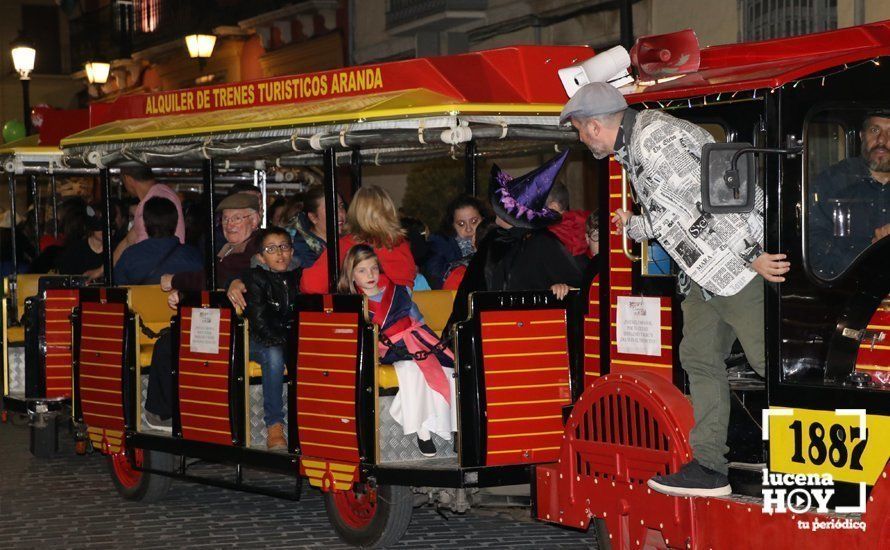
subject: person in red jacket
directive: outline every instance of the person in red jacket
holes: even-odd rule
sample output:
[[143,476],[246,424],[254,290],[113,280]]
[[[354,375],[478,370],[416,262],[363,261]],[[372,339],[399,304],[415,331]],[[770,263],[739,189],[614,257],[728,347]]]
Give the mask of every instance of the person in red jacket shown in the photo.
[[586,221],[590,213],[583,210],[570,210],[569,193],[565,185],[561,183],[555,183],[546,200],[546,206],[561,215],[561,219],[547,228],[563,243],[568,252],[575,258],[580,267],[584,266],[590,258],[586,238]]
[[[380,265],[391,281],[398,285],[413,289],[417,268],[404,232],[401,226],[396,208],[389,194],[378,186],[367,186],[358,190],[348,208],[344,234],[339,242],[339,258],[345,258],[350,248],[357,244],[366,244],[372,247],[379,259]],[[325,249],[314,264],[303,272],[300,292],[314,294],[328,293],[328,272],[327,249]]]

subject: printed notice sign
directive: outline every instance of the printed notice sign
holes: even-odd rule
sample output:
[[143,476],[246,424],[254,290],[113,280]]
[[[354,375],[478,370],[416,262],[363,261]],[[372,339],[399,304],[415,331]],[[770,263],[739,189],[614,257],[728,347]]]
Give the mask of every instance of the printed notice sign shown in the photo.
[[617,307],[617,348],[619,353],[623,353],[656,356],[661,356],[661,331],[660,298],[650,297],[619,296]]
[[198,308],[194,308],[192,312],[190,332],[190,340],[189,349],[192,353],[215,354],[219,354],[219,341],[220,309]]

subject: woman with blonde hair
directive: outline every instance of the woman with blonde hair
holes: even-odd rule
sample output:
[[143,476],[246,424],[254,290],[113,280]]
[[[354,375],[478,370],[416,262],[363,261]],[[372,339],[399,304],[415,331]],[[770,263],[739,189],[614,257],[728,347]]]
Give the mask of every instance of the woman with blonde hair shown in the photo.
[[[381,267],[395,284],[413,288],[417,270],[405,233],[401,227],[396,208],[389,194],[378,186],[367,186],[359,189],[353,198],[346,215],[345,232],[339,242],[340,257],[345,258],[350,249],[357,244],[364,244],[370,246],[378,256]],[[309,268],[304,270],[301,282],[301,292],[306,293],[322,294],[328,292],[327,248],[325,249],[314,264]]]

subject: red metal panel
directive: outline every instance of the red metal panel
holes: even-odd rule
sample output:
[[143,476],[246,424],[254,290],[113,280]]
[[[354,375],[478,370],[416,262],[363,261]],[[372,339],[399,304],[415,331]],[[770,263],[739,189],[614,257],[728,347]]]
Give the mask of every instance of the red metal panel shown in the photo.
[[599,276],[596,276],[593,281],[589,290],[587,312],[585,316],[583,329],[584,337],[584,344],[583,348],[584,356],[583,362],[584,368],[584,385],[588,386],[598,377],[602,374],[601,359],[600,287]]
[[723,45],[706,48],[701,51],[701,64],[698,72],[685,75],[679,78],[640,88],[640,92],[626,96],[629,103],[691,97],[764,88],[776,88],[800,78],[831,68],[890,55],[890,20],[866,25],[795,37],[757,42]]
[[[514,46],[499,49],[455,55],[413,59],[305,74],[218,85],[201,88],[124,96],[110,103],[95,103],[90,106],[90,125],[95,126],[115,120],[153,116],[227,110],[290,103],[310,103],[352,96],[369,95],[373,93],[426,89],[453,98],[455,103],[520,103],[561,104],[567,100],[556,70],[593,56],[593,50],[584,46]],[[230,91],[244,102],[224,102]],[[276,87],[285,93],[270,94],[271,87]],[[363,85],[355,86],[356,80],[361,80]]]
[[233,438],[231,429],[228,384],[229,359],[231,342],[231,311],[227,309],[220,309],[220,324],[217,354],[197,353],[190,349],[191,322],[193,311],[198,308],[184,307],[181,311],[181,320],[178,369],[179,375],[179,403],[182,437],[186,439],[231,446]]
[[120,303],[105,303],[83,302],[81,306],[81,339],[78,359],[79,363],[79,377],[80,399],[84,422],[92,428],[110,430],[123,431],[124,427],[121,387],[125,314],[126,306]]
[[72,326],[69,316],[78,303],[78,294],[76,290],[63,290],[51,289],[46,291],[46,296],[43,302],[45,323],[46,350],[45,355],[46,385],[46,398],[52,398],[71,397],[72,387]]
[[487,425],[486,464],[491,465],[551,461],[557,456],[562,433],[561,408],[571,402],[566,319],[564,310],[511,310],[507,311],[486,311],[481,314],[482,350],[485,378],[486,420]]
[[296,405],[300,445],[303,456],[321,459],[357,463],[359,460],[355,413],[356,408],[355,397],[357,380],[358,326],[358,313],[312,312],[300,312],[298,317],[299,335],[297,364]]
[[886,383],[890,382],[890,296],[887,296],[878,308],[867,326],[872,336],[863,338],[856,361],[856,369],[870,374]]
[[[632,270],[639,269],[639,263],[632,263],[622,252],[622,235],[610,235],[608,260],[610,273],[610,287],[609,291],[610,301],[609,315],[610,329],[610,372],[614,373],[642,371],[651,372],[670,380],[672,379],[673,352],[672,347],[672,300],[666,296],[661,298],[662,317],[661,356],[651,356],[632,354],[619,354],[617,350],[617,308],[618,296],[632,296]],[[610,185],[609,210],[613,212],[621,207],[621,179],[622,169],[619,163],[612,157],[609,162]]]

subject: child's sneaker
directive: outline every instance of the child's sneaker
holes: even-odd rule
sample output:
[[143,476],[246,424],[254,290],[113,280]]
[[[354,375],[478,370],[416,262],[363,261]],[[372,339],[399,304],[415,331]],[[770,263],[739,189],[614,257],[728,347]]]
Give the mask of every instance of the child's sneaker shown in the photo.
[[426,440],[422,440],[418,435],[417,437],[418,446],[423,456],[428,457],[433,457],[437,455],[437,450],[435,445],[431,438]]

